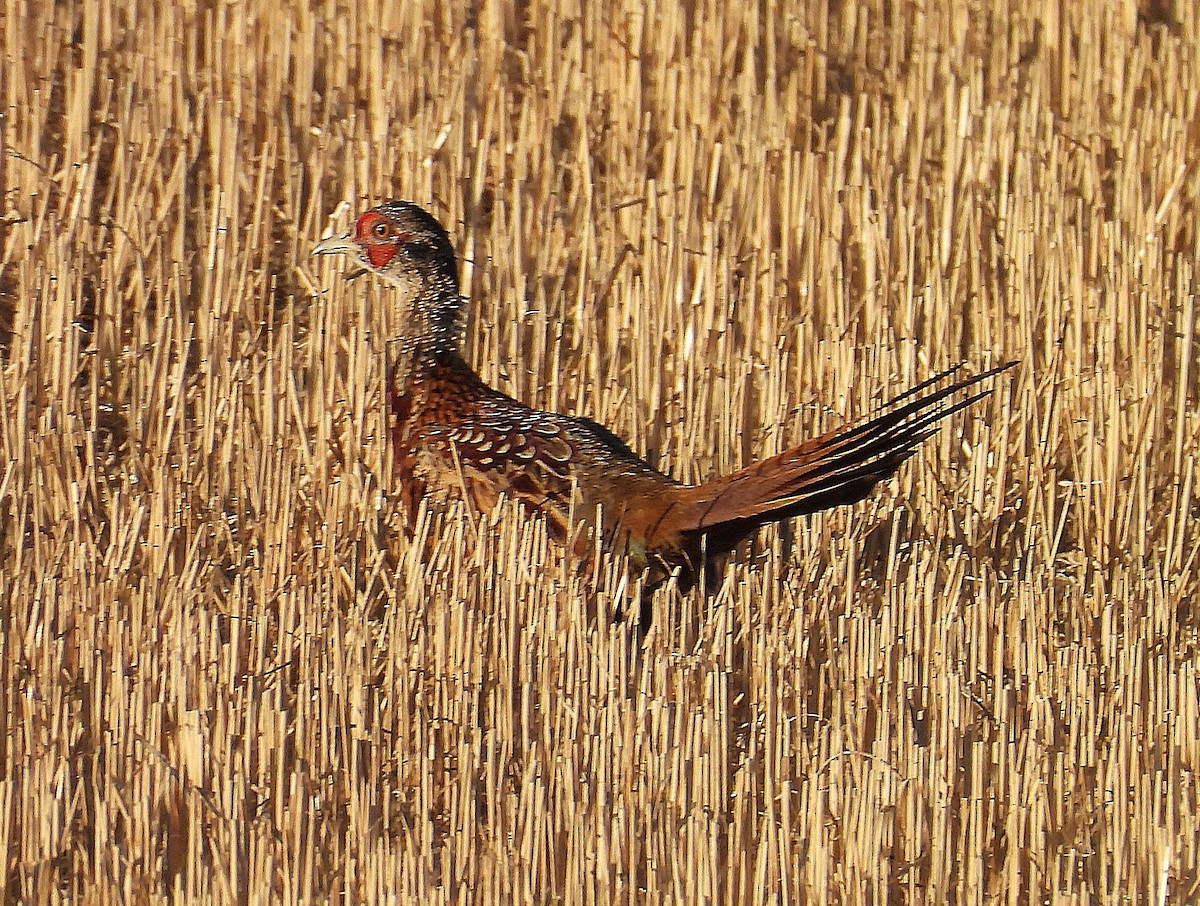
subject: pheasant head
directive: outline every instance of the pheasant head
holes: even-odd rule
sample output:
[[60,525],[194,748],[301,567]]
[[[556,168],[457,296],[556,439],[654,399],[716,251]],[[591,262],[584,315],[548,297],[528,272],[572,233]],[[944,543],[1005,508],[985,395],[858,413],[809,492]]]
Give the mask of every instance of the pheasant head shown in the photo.
[[411,202],[388,201],[363,213],[349,233],[325,239],[312,250],[314,255],[345,254],[360,267],[348,277],[353,278],[365,272],[373,273],[400,291],[405,340],[433,349],[458,350],[462,334],[463,302],[460,298],[456,257],[447,232],[429,213]]

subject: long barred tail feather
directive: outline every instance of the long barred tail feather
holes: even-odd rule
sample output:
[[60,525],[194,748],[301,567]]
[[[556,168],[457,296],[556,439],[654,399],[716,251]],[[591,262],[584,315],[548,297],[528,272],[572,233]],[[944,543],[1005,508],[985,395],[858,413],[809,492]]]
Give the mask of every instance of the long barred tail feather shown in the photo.
[[861,422],[836,429],[740,471],[693,488],[681,489],[690,500],[674,509],[680,521],[675,528],[684,533],[701,533],[707,536],[709,549],[729,549],[747,534],[763,524],[858,501],[869,494],[875,485],[892,475],[948,417],[990,395],[992,389],[974,390],[983,382],[1017,365],[1010,362],[931,391],[959,370],[960,366],[947,370],[902,393],[884,406],[882,412]]

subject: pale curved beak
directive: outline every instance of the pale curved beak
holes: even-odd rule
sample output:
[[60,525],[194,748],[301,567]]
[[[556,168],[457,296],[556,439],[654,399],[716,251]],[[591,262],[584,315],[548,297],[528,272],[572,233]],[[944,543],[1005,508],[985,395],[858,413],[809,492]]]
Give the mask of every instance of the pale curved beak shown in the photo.
[[351,234],[347,233],[341,236],[330,237],[323,240],[314,247],[311,254],[316,255],[348,254],[357,256],[358,246],[351,239]]

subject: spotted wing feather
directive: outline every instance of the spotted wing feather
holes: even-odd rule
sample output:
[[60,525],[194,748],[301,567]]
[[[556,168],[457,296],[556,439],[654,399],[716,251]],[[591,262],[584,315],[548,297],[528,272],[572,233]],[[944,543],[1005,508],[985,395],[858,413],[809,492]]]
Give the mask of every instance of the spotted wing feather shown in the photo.
[[502,492],[545,512],[551,535],[560,540],[567,535],[573,492],[572,463],[575,458],[575,445],[554,417],[528,410],[516,413],[490,413],[463,419],[452,427],[430,429],[426,439],[427,450],[442,460],[442,470],[449,462],[454,474],[444,476],[450,483],[460,484],[479,509],[489,512]]

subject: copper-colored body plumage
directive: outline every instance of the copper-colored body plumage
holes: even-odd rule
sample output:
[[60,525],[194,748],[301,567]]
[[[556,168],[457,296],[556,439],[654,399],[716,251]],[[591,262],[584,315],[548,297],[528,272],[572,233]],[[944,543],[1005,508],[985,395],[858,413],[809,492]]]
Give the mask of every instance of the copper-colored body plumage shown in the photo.
[[944,418],[987,394],[976,385],[1014,363],[947,385],[952,372],[941,374],[901,396],[872,419],[835,430],[731,474],[697,486],[684,485],[655,470],[606,429],[587,419],[535,410],[484,384],[460,354],[464,302],[458,294],[457,263],[446,231],[427,212],[407,202],[388,202],[361,215],[352,234],[321,242],[314,254],[352,254],[361,266],[400,288],[406,298],[399,356],[389,375],[388,403],[392,417],[392,442],[400,486],[410,525],[421,498],[434,490],[465,492],[475,506],[488,511],[502,493],[512,496],[544,514],[550,534],[561,541],[570,535],[572,519],[598,522],[608,547],[629,553],[635,564],[663,576],[678,568],[684,585],[692,580],[703,556],[718,559],[763,524],[863,499],[878,482],[892,475]]

